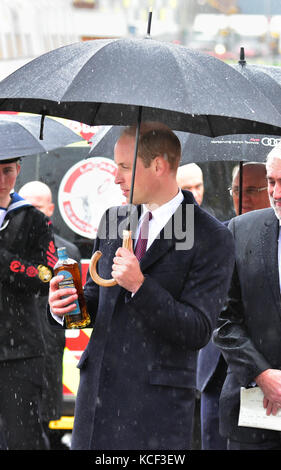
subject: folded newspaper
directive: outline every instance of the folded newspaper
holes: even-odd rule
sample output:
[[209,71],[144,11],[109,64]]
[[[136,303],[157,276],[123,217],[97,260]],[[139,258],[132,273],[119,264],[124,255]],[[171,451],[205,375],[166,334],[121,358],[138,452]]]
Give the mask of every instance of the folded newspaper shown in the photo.
[[252,427],[266,429],[281,431],[281,410],[279,410],[275,416],[271,415],[266,415],[266,410],[263,406],[263,400],[264,396],[262,391],[259,387],[255,387],[246,389],[243,386],[240,390],[240,410],[238,424],[240,426]]

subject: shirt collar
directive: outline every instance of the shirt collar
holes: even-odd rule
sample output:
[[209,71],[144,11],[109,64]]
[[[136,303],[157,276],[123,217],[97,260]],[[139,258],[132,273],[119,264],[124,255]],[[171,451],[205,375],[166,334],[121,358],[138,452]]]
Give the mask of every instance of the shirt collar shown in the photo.
[[[176,196],[170,200],[166,203],[152,210],[153,219],[160,220],[162,220],[163,216],[166,214],[172,215],[180,205],[184,198],[183,194],[181,190],[179,190]],[[142,220],[144,216],[149,210],[145,205],[142,205],[142,214],[140,220]]]
[[9,205],[7,208],[0,208],[3,210],[7,212],[8,213],[20,207],[25,206],[30,206],[31,204],[27,201],[25,200],[15,192],[14,192],[10,194],[11,200],[10,204]]

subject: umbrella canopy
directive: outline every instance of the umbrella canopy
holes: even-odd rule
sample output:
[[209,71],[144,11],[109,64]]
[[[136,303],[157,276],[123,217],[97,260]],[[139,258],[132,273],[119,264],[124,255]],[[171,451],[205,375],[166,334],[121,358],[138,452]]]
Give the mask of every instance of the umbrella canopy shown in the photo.
[[84,140],[78,135],[59,122],[51,118],[46,117],[45,121],[44,136],[43,140],[39,139],[41,117],[37,115],[12,115],[0,113],[0,161],[6,159],[26,156],[50,151],[60,147],[63,147],[72,143]]
[[[255,161],[264,162],[270,150],[281,141],[281,137],[269,135],[240,134],[230,135],[213,138],[200,135],[175,131],[181,143],[182,152],[181,165],[193,162],[224,161]],[[104,126],[91,138],[90,143],[92,144],[88,157],[105,157],[113,159],[114,151],[114,146],[125,126]]]
[[[281,83],[281,67],[279,66],[262,65],[256,64],[246,64],[243,68],[245,73],[250,73],[249,78],[259,71],[261,76],[260,80],[264,80],[264,89],[267,93],[268,98],[274,103],[278,109],[280,109],[281,103],[280,91]],[[272,80],[269,83],[268,77]],[[267,86],[270,84],[270,87]]]
[[89,143],[91,146],[88,157],[97,157],[102,156],[113,159],[114,155],[114,147],[116,142],[125,128],[125,126],[102,126],[97,133],[93,135],[89,141]]
[[240,73],[222,61],[209,55],[188,49],[183,46],[147,39],[111,39],[107,40],[84,41],[56,49],[33,60],[14,72],[0,83],[0,109],[22,111],[63,117],[93,125],[121,125],[136,124],[139,108],[142,107],[142,120],[157,120],[165,123],[174,130],[185,131],[211,136],[238,133],[258,133],[279,134],[281,125],[281,115],[267,98]]
[[240,60],[238,64],[233,64],[232,67],[236,70],[240,72],[244,77],[248,79],[250,83],[260,90],[263,94],[270,102],[279,113],[281,109],[281,68],[277,66],[262,65],[256,64],[249,64],[244,60]]
[[182,155],[181,164],[193,162],[224,161],[249,161],[264,162],[269,152],[275,145],[281,141],[281,136],[246,134],[242,134],[230,135],[213,138],[186,133],[177,133],[182,145]]

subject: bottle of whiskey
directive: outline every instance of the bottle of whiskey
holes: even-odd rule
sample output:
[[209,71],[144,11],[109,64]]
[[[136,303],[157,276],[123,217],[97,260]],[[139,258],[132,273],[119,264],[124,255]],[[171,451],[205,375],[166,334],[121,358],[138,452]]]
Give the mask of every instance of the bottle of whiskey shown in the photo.
[[76,261],[68,257],[65,247],[61,247],[57,249],[58,257],[58,261],[54,267],[54,271],[55,275],[63,275],[64,279],[59,283],[59,288],[77,288],[78,299],[74,302],[76,303],[76,307],[73,311],[69,313],[64,316],[66,328],[84,328],[90,324],[90,317],[88,313],[84,296],[83,291],[79,267]]

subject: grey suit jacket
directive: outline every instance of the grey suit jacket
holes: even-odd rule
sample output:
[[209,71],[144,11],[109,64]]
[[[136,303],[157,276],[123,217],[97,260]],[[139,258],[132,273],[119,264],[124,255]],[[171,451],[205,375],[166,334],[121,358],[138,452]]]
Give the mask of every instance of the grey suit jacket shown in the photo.
[[273,431],[238,427],[238,418],[240,402],[240,386],[248,387],[258,374],[269,368],[281,369],[281,350],[280,346],[281,330],[281,310],[278,265],[278,248],[279,222],[272,208],[251,212],[235,218],[231,221],[229,228],[232,232],[235,240],[236,262],[227,307],[221,313],[218,320],[218,327],[214,333],[214,342],[221,350],[228,364],[228,372],[223,388],[220,401],[220,424],[222,434],[236,440],[251,442],[259,442],[261,435],[271,436]]

